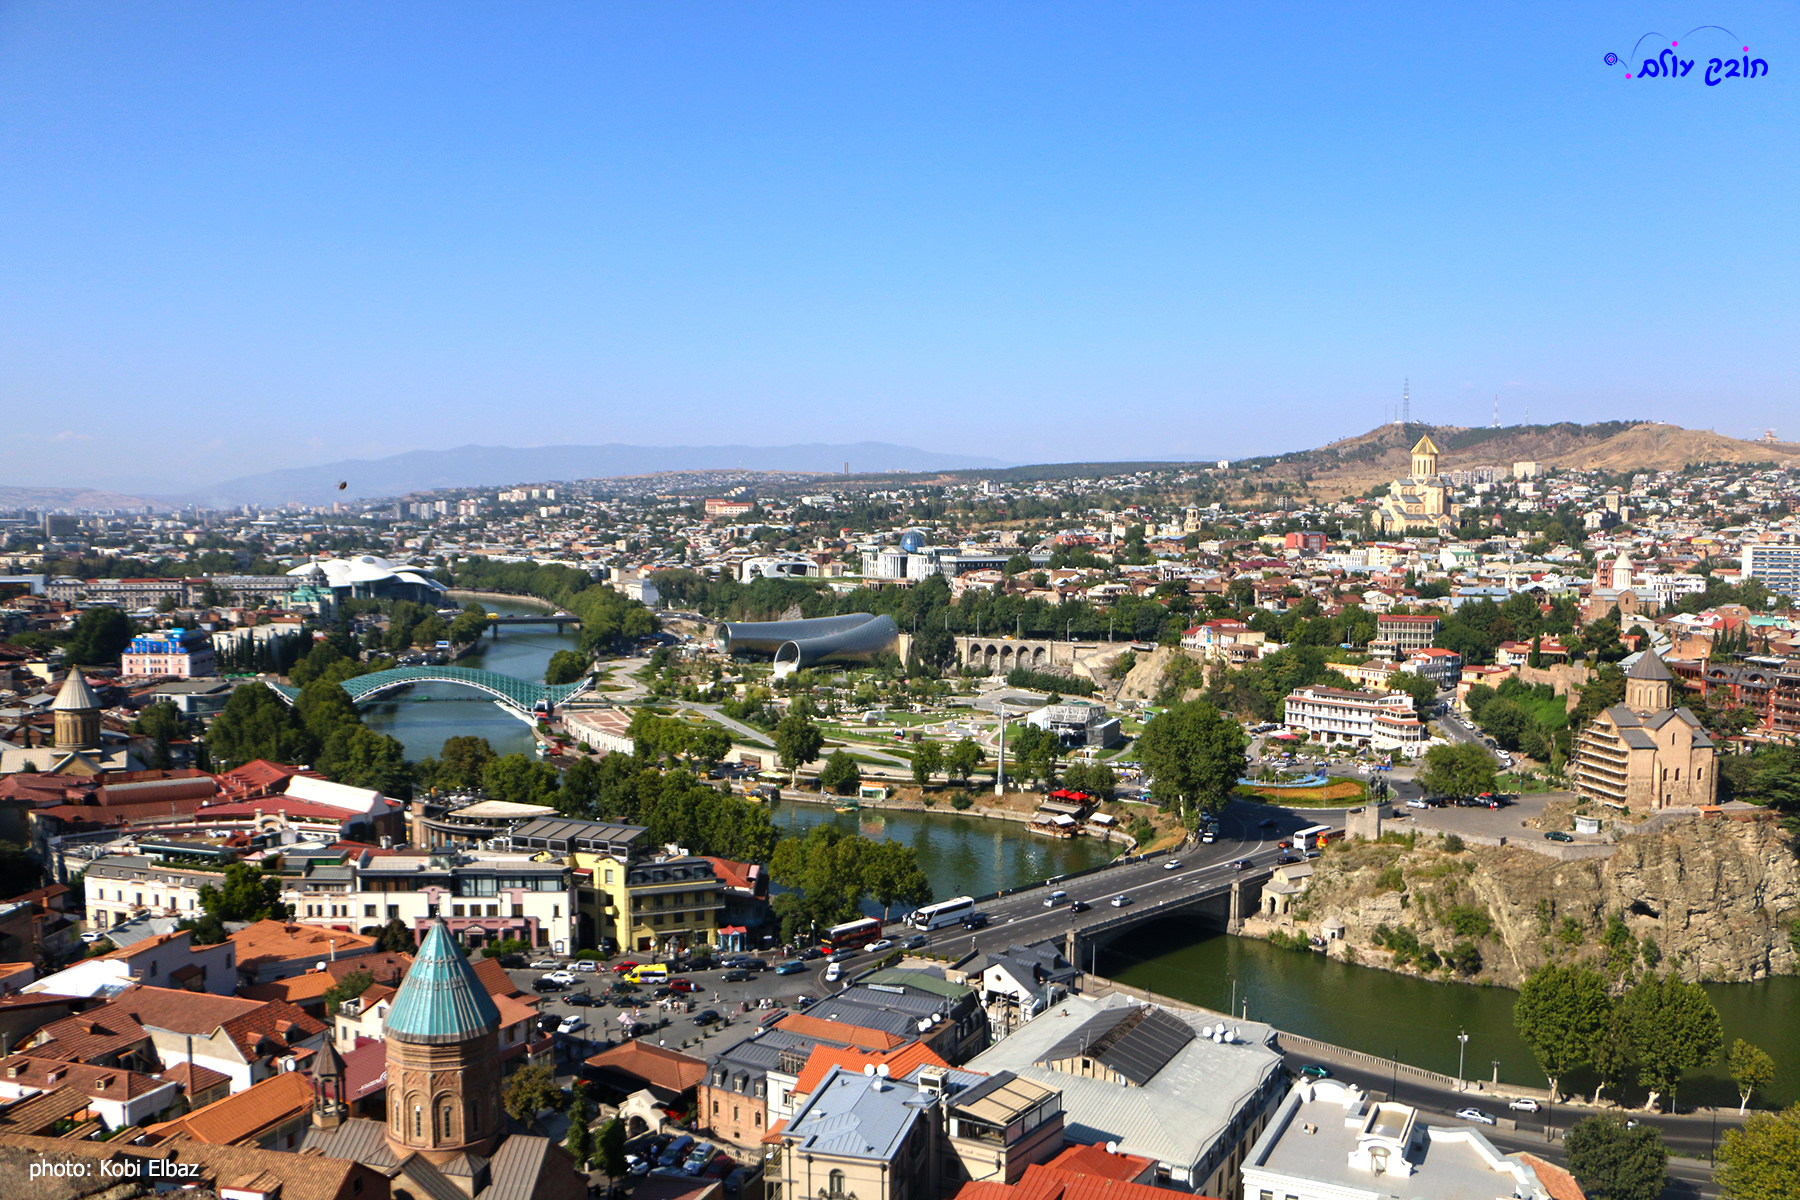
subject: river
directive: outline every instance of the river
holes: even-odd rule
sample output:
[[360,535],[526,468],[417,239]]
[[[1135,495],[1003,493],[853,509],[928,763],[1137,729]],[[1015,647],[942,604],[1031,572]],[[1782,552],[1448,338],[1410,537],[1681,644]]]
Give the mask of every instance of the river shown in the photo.
[[[451,684],[425,683],[361,709],[365,724],[376,732],[390,735],[402,742],[408,759],[416,761],[440,755],[444,741],[453,736],[482,736],[498,754],[535,751],[530,727],[482,694]],[[493,671],[540,683],[552,654],[557,650],[578,648],[575,628],[559,634],[553,626],[501,627],[497,640],[491,633],[483,637],[478,651],[456,661],[455,666]],[[533,615],[551,611],[550,605],[528,600],[502,600],[480,599],[488,611],[508,615]]]
[[[1542,1088],[1546,1081],[1514,1029],[1512,1008],[1516,993],[1508,989],[1436,982],[1327,959],[1324,955],[1276,948],[1260,940],[1194,932],[1191,925],[1172,921],[1150,924],[1130,945],[1160,947],[1157,953],[1141,955],[1124,948],[1100,950],[1098,973],[1163,995],[1222,1011],[1248,1003],[1248,1017],[1306,1036],[1451,1075],[1458,1073],[1458,1032],[1467,1031],[1465,1076],[1492,1079],[1496,1059],[1500,1081]],[[1722,1018],[1725,1050],[1740,1036],[1764,1048],[1777,1062],[1777,1081],[1757,1097],[1758,1105],[1783,1106],[1800,1100],[1800,977],[1783,977],[1753,983],[1704,985]],[[1736,1107],[1739,1100],[1724,1067],[1724,1053],[1711,1067],[1691,1072],[1678,1091],[1678,1102]],[[1564,1088],[1592,1093],[1593,1079],[1581,1073],[1564,1080]],[[1626,1093],[1641,1099],[1641,1088]]]

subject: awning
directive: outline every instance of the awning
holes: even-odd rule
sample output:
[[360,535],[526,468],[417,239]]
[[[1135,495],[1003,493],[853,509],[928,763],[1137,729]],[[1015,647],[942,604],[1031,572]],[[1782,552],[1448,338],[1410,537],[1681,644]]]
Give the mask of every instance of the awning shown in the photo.
[[747,927],[735,926],[728,926],[719,928],[718,933],[722,935],[728,935],[743,934],[747,933]]

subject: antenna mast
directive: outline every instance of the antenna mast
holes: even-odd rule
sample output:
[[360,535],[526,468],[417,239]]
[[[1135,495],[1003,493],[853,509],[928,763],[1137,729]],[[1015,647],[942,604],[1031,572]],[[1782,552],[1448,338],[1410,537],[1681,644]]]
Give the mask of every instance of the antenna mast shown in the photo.
[[1404,426],[1410,424],[1410,400],[1409,377],[1403,385],[1403,414],[1402,422]]
[[1494,401],[1493,426],[1496,430],[1500,426],[1498,407],[1498,394],[1495,394]]

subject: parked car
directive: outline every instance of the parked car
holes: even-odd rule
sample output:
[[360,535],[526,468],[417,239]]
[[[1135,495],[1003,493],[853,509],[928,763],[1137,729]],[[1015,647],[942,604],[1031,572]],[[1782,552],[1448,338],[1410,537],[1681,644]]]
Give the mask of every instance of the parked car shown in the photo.
[[1491,1125],[1496,1124],[1496,1119],[1483,1111],[1472,1107],[1468,1107],[1458,1110],[1455,1114],[1458,1118],[1472,1122]]
[[576,979],[574,974],[567,970],[558,970],[549,973],[546,977],[556,980],[566,985],[571,985],[575,983]]
[[684,977],[677,977],[669,980],[668,987],[671,993],[684,994],[700,991],[700,987],[691,980]]
[[659,1153],[657,1161],[660,1167],[674,1167],[683,1162],[695,1143],[695,1139],[690,1135],[683,1134],[672,1141]]
[[690,1175],[697,1175],[709,1165],[716,1151],[714,1146],[709,1143],[702,1142],[695,1145],[691,1150],[683,1165],[684,1171]]
[[1182,861],[1178,859],[1171,859],[1166,861],[1163,865],[1163,870],[1174,870],[1179,869],[1182,865]]
[[515,954],[507,954],[500,957],[500,963],[504,969],[527,969],[530,965],[524,955]]
[[1124,907],[1132,903],[1132,898],[1124,894],[1114,895],[1110,902],[1113,907],[1118,908]]
[[866,953],[876,953],[883,952],[892,948],[893,944],[892,939],[882,938],[866,944],[863,948]]
[[586,1021],[580,1014],[571,1014],[561,1021],[557,1028],[557,1032],[561,1034],[572,1034],[585,1027]]
[[1204,829],[1201,834],[1201,841],[1205,844],[1213,844],[1216,840],[1216,832],[1210,829]]
[[841,970],[841,963],[834,961],[829,963],[826,971],[825,978],[827,982],[835,982],[840,978]]
[[530,969],[553,970],[559,969],[561,965],[559,961],[553,958],[544,958],[529,962]]
[[695,1024],[705,1026],[721,1022],[721,1015],[714,1009],[704,1009],[694,1015],[693,1019]]
[[1406,800],[1406,807],[1423,810],[1429,809],[1430,805],[1425,799],[1417,797]]
[[577,960],[573,965],[573,970],[577,972],[584,972],[588,973],[597,972],[599,968],[597,962],[590,960]]
[[532,986],[535,991],[541,992],[562,990],[570,985],[550,975],[544,975],[533,981]]
[[585,1007],[601,1005],[603,1002],[597,1000],[588,993],[584,991],[573,993],[564,998],[564,1003],[577,1007]]
[[721,978],[724,983],[739,983],[748,982],[751,977],[749,972],[739,969],[726,971]]
[[807,968],[805,963],[797,959],[782,962],[775,967],[775,974],[780,975],[791,975],[805,972]]
[[1332,1070],[1320,1064],[1305,1064],[1300,1069],[1300,1074],[1319,1079],[1324,1079],[1332,1077]]
[[1539,1111],[1541,1106],[1536,1100],[1529,1098],[1517,1098],[1510,1102],[1509,1106],[1511,1110],[1535,1113]]
[[645,1176],[651,1168],[651,1160],[643,1155],[634,1153],[627,1153],[625,1160],[627,1173],[633,1176]]
[[1574,840],[1571,834],[1564,831],[1556,830],[1549,830],[1544,833],[1545,840],[1566,843],[1572,843]]

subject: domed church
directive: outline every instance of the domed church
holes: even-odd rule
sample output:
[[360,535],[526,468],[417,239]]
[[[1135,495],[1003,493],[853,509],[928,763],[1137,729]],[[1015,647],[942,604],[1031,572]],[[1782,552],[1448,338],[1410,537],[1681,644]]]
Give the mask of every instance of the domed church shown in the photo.
[[1409,477],[1392,481],[1388,495],[1381,499],[1372,518],[1377,530],[1391,534],[1404,534],[1415,531],[1444,535],[1454,534],[1458,526],[1461,506],[1447,503],[1448,485],[1439,475],[1438,466],[1439,450],[1428,434],[1421,437],[1411,450],[1411,473]]
[[529,1133],[506,1115],[502,1107],[498,1009],[440,919],[433,921],[389,1008],[383,1027],[386,1050],[386,1122],[345,1117],[341,1070],[332,1068],[336,1054],[322,1055],[315,1074],[314,1125],[300,1151],[357,1161],[388,1176],[392,1200],[445,1200],[454,1194],[473,1200],[585,1200],[586,1184],[566,1150],[549,1139]]

